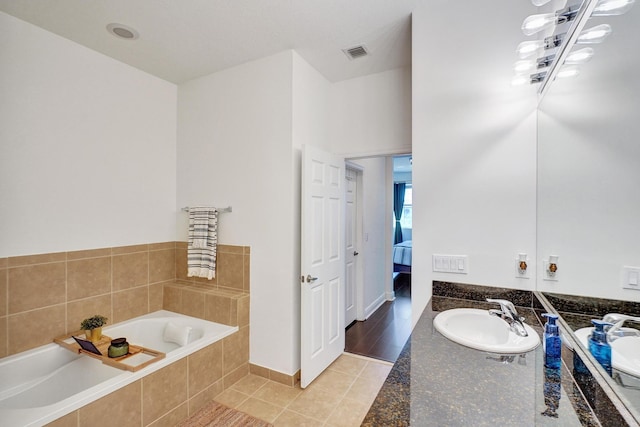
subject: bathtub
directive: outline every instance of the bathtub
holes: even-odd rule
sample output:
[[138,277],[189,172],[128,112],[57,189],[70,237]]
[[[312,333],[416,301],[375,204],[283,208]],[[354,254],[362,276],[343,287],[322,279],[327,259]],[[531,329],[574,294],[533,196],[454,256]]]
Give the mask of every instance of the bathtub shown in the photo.
[[[57,419],[203,348],[237,331],[238,327],[233,327],[167,311],[161,310],[104,328],[104,334],[113,338],[126,337],[127,342],[166,353],[165,357],[135,372],[128,371],[109,366],[89,356],[76,354],[54,343],[0,359],[0,426],[41,426]],[[168,322],[178,331],[187,326],[192,328],[184,345],[165,341],[164,332]]]

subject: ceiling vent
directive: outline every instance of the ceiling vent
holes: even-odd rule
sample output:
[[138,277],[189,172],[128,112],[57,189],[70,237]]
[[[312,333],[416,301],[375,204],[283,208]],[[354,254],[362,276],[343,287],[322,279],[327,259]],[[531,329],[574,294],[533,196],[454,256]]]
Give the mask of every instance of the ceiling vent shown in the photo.
[[347,56],[350,60],[357,59],[368,55],[369,54],[368,50],[365,45],[359,45],[347,49],[343,49],[343,51]]

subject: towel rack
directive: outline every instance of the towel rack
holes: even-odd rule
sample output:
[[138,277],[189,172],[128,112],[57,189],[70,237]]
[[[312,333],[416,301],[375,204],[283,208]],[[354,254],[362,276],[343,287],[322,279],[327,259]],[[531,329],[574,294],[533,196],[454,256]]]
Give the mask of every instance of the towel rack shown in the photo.
[[[219,214],[220,213],[227,213],[232,212],[232,206],[229,206],[225,208],[216,208]],[[189,206],[186,206],[181,209],[182,211],[189,212]]]

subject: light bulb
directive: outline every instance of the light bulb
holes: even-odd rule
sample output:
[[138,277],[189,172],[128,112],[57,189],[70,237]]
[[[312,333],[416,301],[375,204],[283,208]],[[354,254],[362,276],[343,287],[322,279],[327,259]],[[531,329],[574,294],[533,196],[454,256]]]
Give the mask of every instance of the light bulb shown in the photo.
[[621,15],[627,12],[634,4],[635,0],[599,0],[596,6],[593,11],[591,16],[608,16]]
[[593,57],[594,51],[592,48],[584,48],[579,50],[569,53],[565,60],[565,64],[581,64],[587,62]]
[[612,31],[611,25],[605,24],[601,24],[586,30],[582,31],[576,41],[576,44],[594,44],[602,42]]
[[555,25],[557,19],[555,13],[548,13],[544,14],[532,15],[525,19],[522,25],[522,30],[525,35],[529,36],[537,33],[538,32]]
[[524,75],[516,75],[512,80],[511,84],[513,85],[511,86],[520,86],[530,82],[530,78],[528,76]]
[[523,60],[521,61],[517,61],[514,65],[514,70],[516,74],[526,74],[531,72],[535,69],[536,63],[533,61],[527,60]]
[[558,72],[556,76],[558,78],[567,78],[576,77],[579,73],[579,69],[576,67],[567,66],[563,66]]
[[542,40],[536,40],[534,41],[526,41],[519,44],[516,50],[519,56],[519,57],[523,59],[534,55],[543,47],[544,43]]

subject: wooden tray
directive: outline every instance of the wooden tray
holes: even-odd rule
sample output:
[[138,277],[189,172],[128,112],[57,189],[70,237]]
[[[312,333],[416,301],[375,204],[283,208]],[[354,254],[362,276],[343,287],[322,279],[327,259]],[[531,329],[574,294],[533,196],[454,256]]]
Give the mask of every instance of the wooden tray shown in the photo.
[[[117,368],[134,372],[139,370],[165,357],[165,353],[135,345],[129,343],[129,350],[128,354],[115,358],[108,358],[108,351],[112,338],[105,335],[103,335],[100,341],[92,343],[103,354],[99,355],[83,349],[73,338],[74,336],[84,339],[84,331],[80,330],[72,333],[54,338],[54,342],[75,353],[84,354],[102,361],[103,363]],[[127,363],[127,359],[132,356],[143,353],[153,358],[142,363],[135,365]]]

